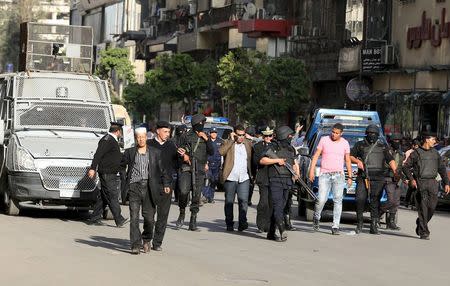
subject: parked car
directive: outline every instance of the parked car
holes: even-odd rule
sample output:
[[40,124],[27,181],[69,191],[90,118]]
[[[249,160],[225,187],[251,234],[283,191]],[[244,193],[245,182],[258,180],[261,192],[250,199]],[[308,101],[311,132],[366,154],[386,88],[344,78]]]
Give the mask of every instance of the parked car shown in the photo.
[[[446,167],[447,172],[447,176],[450,177],[450,145],[439,150],[439,152]],[[442,183],[441,182],[438,196],[439,200],[438,203],[442,205],[450,205],[450,195],[446,195],[444,191],[444,187]]]

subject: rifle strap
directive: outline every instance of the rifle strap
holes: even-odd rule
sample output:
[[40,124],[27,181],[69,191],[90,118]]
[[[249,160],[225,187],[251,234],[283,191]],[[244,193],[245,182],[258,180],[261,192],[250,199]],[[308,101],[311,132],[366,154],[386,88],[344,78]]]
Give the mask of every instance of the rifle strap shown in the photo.
[[198,148],[200,141],[200,136],[199,138],[198,136],[197,141],[195,145],[193,151],[193,155],[195,153]]

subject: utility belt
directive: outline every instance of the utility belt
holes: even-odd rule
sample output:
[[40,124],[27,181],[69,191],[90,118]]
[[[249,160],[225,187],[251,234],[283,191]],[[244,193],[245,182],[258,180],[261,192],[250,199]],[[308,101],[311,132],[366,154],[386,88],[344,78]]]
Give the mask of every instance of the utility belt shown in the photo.
[[143,186],[148,184],[148,180],[146,179],[142,179],[144,180],[141,180],[137,182],[130,183],[130,184],[134,184]]

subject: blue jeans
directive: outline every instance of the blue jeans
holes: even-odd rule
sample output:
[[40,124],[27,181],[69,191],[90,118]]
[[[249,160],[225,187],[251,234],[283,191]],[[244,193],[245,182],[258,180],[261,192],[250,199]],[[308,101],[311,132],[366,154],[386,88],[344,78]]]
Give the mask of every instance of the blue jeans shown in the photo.
[[225,204],[224,208],[226,225],[229,226],[233,226],[234,222],[233,209],[235,198],[236,192],[238,197],[239,217],[239,224],[241,225],[247,223],[247,219],[248,199],[249,193],[250,179],[240,183],[233,181],[227,181],[224,183],[225,199]]
[[343,193],[345,185],[345,177],[343,173],[339,173],[324,173],[319,176],[319,186],[318,201],[316,202],[315,209],[314,218],[319,221],[320,221],[322,211],[328,199],[329,192],[331,191],[333,195],[333,204],[334,202],[333,211],[333,228],[339,228],[340,220],[342,211],[342,207]]

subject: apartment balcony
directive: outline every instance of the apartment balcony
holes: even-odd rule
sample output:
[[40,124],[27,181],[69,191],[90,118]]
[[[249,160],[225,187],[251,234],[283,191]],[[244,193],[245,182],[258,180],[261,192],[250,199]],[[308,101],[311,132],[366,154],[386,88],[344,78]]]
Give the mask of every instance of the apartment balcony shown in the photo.
[[290,29],[291,25],[290,25],[289,21],[285,20],[261,19],[253,19],[249,20],[242,20],[238,22],[238,29],[240,33],[248,34],[249,37],[260,37],[265,36],[272,37],[287,38],[290,34]]
[[213,50],[217,42],[217,38],[214,34],[210,33],[191,32],[193,33],[182,34],[178,36],[178,52],[182,53],[203,50]]

